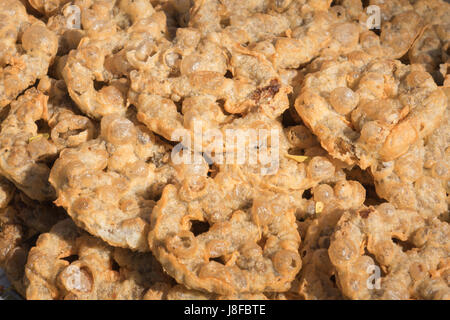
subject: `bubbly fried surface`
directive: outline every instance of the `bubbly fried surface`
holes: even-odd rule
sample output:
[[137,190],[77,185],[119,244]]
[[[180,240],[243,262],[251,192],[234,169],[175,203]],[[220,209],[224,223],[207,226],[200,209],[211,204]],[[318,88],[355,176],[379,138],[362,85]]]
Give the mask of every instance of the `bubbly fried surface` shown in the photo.
[[[341,219],[332,238],[328,253],[331,261],[337,271],[337,281],[344,295],[352,299],[448,299],[450,292],[446,278],[440,276],[440,270],[448,270],[449,235],[450,229],[448,224],[437,219],[425,220],[417,212],[396,210],[389,202],[376,207],[363,208],[355,212],[346,212]],[[369,278],[374,272],[381,274],[378,284]],[[374,287],[370,286],[366,283],[372,283]]]
[[60,156],[53,166],[49,180],[57,192],[57,205],[64,207],[77,224],[112,245],[142,251],[148,251],[146,236],[148,229],[149,216],[155,204],[156,197],[161,193],[162,187],[173,179],[175,172],[168,162],[167,147],[157,141],[156,137],[144,127],[136,124],[127,118],[115,114],[102,118],[100,136],[96,139],[88,141],[75,148],[69,148],[62,151]]
[[76,299],[89,300],[94,299],[111,300],[138,299],[142,298],[146,290],[159,281],[165,281],[165,276],[160,266],[154,259],[152,255],[147,253],[134,253],[126,249],[112,248],[102,241],[87,234],[76,227],[71,220],[64,220],[54,226],[49,233],[41,234],[34,248],[30,251],[26,268],[26,280],[28,284],[26,293],[27,299]]
[[[92,139],[94,127],[89,119],[80,115],[75,115],[70,103],[64,101],[64,95],[56,88],[57,84],[46,78],[41,81],[38,88],[31,88],[16,100],[12,102],[7,116],[1,124],[0,139],[0,172],[31,198],[35,200],[44,201],[54,200],[55,193],[48,181],[52,161],[57,157],[59,151],[64,147],[69,146],[74,147],[84,141]],[[45,94],[42,90],[50,90],[49,95]]]
[[345,211],[350,210],[357,210],[363,205],[365,198],[365,191],[362,185],[355,181],[350,181],[342,180],[333,186],[326,184],[321,184],[313,189],[313,198],[315,206],[317,218],[310,221],[300,249],[303,263],[302,269],[298,275],[297,283],[294,284],[291,290],[296,291],[303,299],[310,300],[319,300],[342,299],[343,297],[335,282],[336,280],[336,271],[330,260],[328,253],[331,238],[338,222]]
[[24,281],[25,267],[30,248],[34,245],[35,239],[39,233],[49,231],[51,227],[65,216],[64,212],[49,203],[37,203],[15,189],[12,185],[2,181],[0,187],[1,191],[6,197],[0,210],[0,266],[4,271],[8,279],[16,291],[23,297],[25,297],[26,285]]
[[450,209],[450,34],[449,30],[450,4],[443,0],[65,0],[0,0],[0,267],[18,293],[27,299],[152,300],[201,300],[450,299]]
[[134,1],[126,0],[120,0],[116,6],[115,1],[94,1],[90,7],[83,8],[82,15],[87,18],[83,22],[83,26],[88,35],[81,40],[76,50],[70,52],[62,72],[63,77],[67,84],[69,94],[81,110],[90,116],[99,119],[103,116],[110,114],[125,114],[127,106],[128,77],[131,70],[136,68],[133,63],[134,59],[143,59],[151,53],[154,43],[164,36],[166,29],[166,19],[164,14],[160,12],[155,12],[151,4],[145,0]]
[[358,164],[361,168],[376,167],[381,163],[394,160],[407,152],[410,145],[430,135],[441,122],[447,106],[447,100],[443,90],[434,83],[433,78],[418,65],[407,66],[395,60],[374,59],[366,54],[359,53],[334,61],[326,61],[317,72],[309,74],[306,78],[301,92],[296,101],[296,109],[305,122],[319,138],[323,147],[334,156],[350,164]]
[[55,34],[46,28],[45,24],[32,16],[28,15],[24,6],[19,0],[5,0],[0,3],[1,20],[0,33],[2,40],[0,47],[0,109],[6,106],[13,100],[23,91],[35,83],[36,80],[46,75],[50,64],[55,56],[57,51],[57,38]]
[[[152,227],[149,238],[150,246],[158,260],[162,263],[166,271],[178,281],[185,284],[189,287],[215,293],[227,295],[243,292],[285,291],[302,265],[298,252],[300,239],[295,226],[295,216],[293,210],[282,206],[283,201],[276,196],[269,200],[267,196],[263,198],[254,198],[252,207],[245,209],[242,204],[227,216],[219,213],[214,215],[202,214],[202,200],[201,193],[212,187],[206,186],[190,186],[185,184],[180,190],[170,185],[165,188],[161,199],[152,213]],[[193,228],[202,222],[209,229],[201,233]],[[182,200],[187,195],[191,201]]]

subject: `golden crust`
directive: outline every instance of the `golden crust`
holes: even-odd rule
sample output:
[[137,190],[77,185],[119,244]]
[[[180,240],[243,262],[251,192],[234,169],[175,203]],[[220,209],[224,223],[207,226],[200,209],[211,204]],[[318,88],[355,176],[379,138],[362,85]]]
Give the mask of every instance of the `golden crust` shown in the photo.
[[292,287],[290,291],[296,292],[302,299],[311,300],[338,300],[343,298],[341,293],[336,284],[336,271],[330,260],[328,253],[331,238],[336,228],[337,223],[346,210],[357,210],[363,205],[365,198],[365,191],[362,185],[355,181],[350,181],[342,180],[333,187],[327,184],[322,184],[316,187],[312,190],[315,207],[315,218],[310,221],[300,249],[303,263],[303,267],[297,277],[296,282]]
[[90,8],[83,8],[82,15],[87,19],[83,21],[83,26],[88,35],[82,39],[77,49],[70,52],[65,63],[62,73],[71,97],[82,111],[92,117],[100,119],[103,115],[114,114],[125,114],[127,108],[128,74],[134,68],[133,64],[134,60],[144,59],[150,55],[155,42],[163,38],[166,32],[166,19],[164,13],[155,11],[149,2],[144,0],[135,1],[121,0],[117,10],[113,3],[102,2],[93,4]]
[[443,214],[448,214],[449,207],[448,196],[449,192],[450,170],[450,109],[448,108],[443,116],[442,123],[429,137],[411,146],[406,154],[391,162],[385,164],[381,167],[371,170],[374,176],[377,193],[382,197],[386,199],[399,208],[415,210],[419,212],[424,216],[434,217]]
[[[131,90],[128,98],[139,109],[138,118],[152,130],[170,140],[180,139],[173,133],[186,131],[187,134],[192,133],[194,121],[201,122],[202,129],[222,129],[243,115],[256,113],[273,119],[281,115],[288,107],[288,94],[292,89],[285,85],[270,62],[261,54],[239,44],[226,32],[212,34],[203,38],[198,30],[187,28],[179,29],[172,45],[162,44],[151,60],[141,64],[141,70],[131,72]],[[177,103],[181,102],[181,110],[177,110]],[[159,107],[164,105],[164,111]]]
[[441,0],[248,0],[0,0],[0,246],[0,266],[18,292],[29,299],[265,300],[327,299],[450,299],[449,220],[450,189],[449,84],[449,4]]
[[442,82],[442,76],[439,71],[440,65],[447,62],[447,56],[445,52],[445,48],[450,42],[450,4],[444,1],[438,0],[422,0],[414,2],[414,9],[424,20],[426,24],[426,28],[421,36],[415,42],[408,54],[409,59],[411,63],[423,64],[427,71],[433,75],[437,81]]
[[[448,270],[449,235],[450,229],[448,224],[437,219],[425,220],[416,212],[397,210],[390,204],[386,203],[376,207],[363,208],[355,212],[346,212],[342,217],[332,238],[328,252],[331,261],[337,271],[337,281],[344,295],[352,299],[449,299],[449,286],[444,284],[447,279],[441,278],[439,270]],[[375,279],[369,278],[374,274],[379,276]]]
[[406,153],[410,144],[428,136],[440,123],[447,104],[447,100],[444,93],[434,82],[431,76],[417,65],[406,66],[395,60],[374,59],[363,54],[359,54],[323,63],[319,71],[309,74],[306,78],[300,94],[296,101],[296,110],[305,122],[319,138],[322,145],[330,154],[350,164],[357,164],[363,169],[376,166],[380,163],[393,160]]
[[50,16],[52,15],[65,4],[71,1],[72,0],[28,0],[29,4],[35,9],[39,12],[46,15],[46,16]]
[[89,235],[77,228],[71,220],[67,219],[55,225],[50,232],[40,236],[35,246],[30,251],[26,267],[26,280],[28,284],[26,293],[27,299],[95,299],[110,300],[141,299],[147,289],[159,281],[163,282],[167,279],[159,265],[150,253],[134,253],[125,249],[112,248],[100,240]]
[[148,219],[157,198],[163,186],[175,178],[175,171],[168,161],[168,147],[157,141],[156,137],[144,127],[136,124],[127,118],[116,115],[110,115],[103,118],[101,122],[101,134],[97,139],[88,141],[78,147],[63,150],[59,158],[55,163],[50,174],[49,180],[57,192],[57,205],[64,207],[78,225],[112,245],[142,251],[148,251],[146,236],[148,229]]
[[2,25],[0,29],[0,34],[2,38],[2,44],[0,48],[0,108],[4,107],[17,97],[20,93],[34,83],[37,79],[42,77],[47,74],[48,68],[56,54],[57,48],[57,39],[56,35],[46,28],[42,22],[28,15],[25,8],[19,0],[6,0],[1,2],[0,7]]
[[[48,178],[52,161],[63,147],[74,146],[92,138],[94,131],[94,125],[85,117],[76,115],[64,92],[64,87],[59,89],[57,83],[47,78],[43,78],[40,82],[38,89],[32,87],[16,100],[11,103],[10,111],[5,119],[1,124],[0,141],[0,172],[31,198],[35,200],[44,201],[54,200],[55,194],[53,189],[48,182]],[[47,91],[48,95],[42,91]]]
[[[251,208],[245,209],[242,204],[228,215],[202,214],[202,210],[209,211],[203,204],[212,200],[194,197],[200,193],[197,187],[184,184],[184,188],[178,189],[174,186],[170,185],[165,188],[161,199],[153,211],[149,243],[155,255],[167,272],[179,282],[191,288],[203,290],[224,295],[247,292],[251,293],[267,291],[285,291],[302,265],[297,251],[300,239],[295,227],[295,217],[292,209],[280,207],[280,198],[269,194],[264,198],[244,199],[253,201]],[[194,221],[201,221],[209,225],[209,230],[197,235],[197,230],[191,229]],[[183,200],[184,193],[189,191],[191,199],[189,203]],[[211,190],[212,180],[209,185],[204,185],[203,190]],[[170,229],[166,228],[170,224]]]
[[49,204],[37,203],[33,201],[17,191],[10,185],[6,185],[2,183],[2,192],[10,194],[9,198],[11,202],[5,207],[0,210],[0,266],[4,271],[8,279],[14,288],[21,296],[25,297],[26,283],[24,282],[25,266],[28,253],[34,242],[37,235],[42,232],[47,232],[58,221],[64,217],[64,213],[58,210],[53,206]]

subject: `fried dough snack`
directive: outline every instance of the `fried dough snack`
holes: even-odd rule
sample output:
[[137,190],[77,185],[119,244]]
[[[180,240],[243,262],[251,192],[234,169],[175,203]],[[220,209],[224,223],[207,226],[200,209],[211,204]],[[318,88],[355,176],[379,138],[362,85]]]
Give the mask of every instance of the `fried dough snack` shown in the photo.
[[86,34],[85,28],[92,27],[87,23],[81,25],[81,17],[89,14],[94,15],[89,9],[90,3],[89,1],[75,0],[63,0],[62,5],[54,8],[51,15],[49,17],[47,23],[47,28],[55,33],[58,37],[58,50],[54,65],[57,65],[61,70],[66,61],[68,53],[72,50],[77,49],[78,46],[81,40]]
[[331,1],[244,1],[224,1],[210,0],[208,1],[196,1],[191,11],[190,25],[201,30],[206,34],[222,30],[226,30],[233,33],[239,42],[264,55],[271,61],[278,70],[288,68],[297,68],[320,55],[336,55],[348,53],[358,48],[379,56],[394,58],[400,58],[405,54],[422,31],[424,26],[422,20],[408,1],[389,1],[387,5],[382,1],[370,1],[380,7],[383,17],[380,36],[369,30],[369,18],[361,1],[338,1],[338,5],[334,4],[330,7]]
[[180,133],[192,134],[196,122],[200,123],[202,130],[214,129],[225,130],[225,126],[248,114],[257,113],[270,119],[278,118],[288,107],[288,94],[292,89],[284,84],[271,63],[263,55],[242,46],[234,40],[229,33],[215,33],[202,38],[198,30],[186,28],[177,30],[177,36],[170,47],[161,46],[152,59],[140,64],[139,71],[131,71],[131,87],[129,99],[138,109],[138,119],[149,127],[153,131],[172,141],[179,139]]
[[153,7],[157,10],[162,10],[166,14],[167,20],[167,26],[171,37],[174,37],[175,33],[178,28],[183,28],[187,27],[190,17],[190,9],[193,4],[191,0],[159,0],[155,1],[151,1]]
[[0,28],[0,36],[2,40],[0,47],[0,109],[6,106],[13,100],[24,90],[34,83],[38,79],[47,74],[48,68],[56,54],[57,50],[57,36],[48,30],[42,22],[28,15],[25,8],[19,0],[5,0],[0,3],[0,21],[2,21]]
[[356,53],[345,57],[323,63],[319,71],[307,75],[301,92],[295,103],[297,111],[305,123],[318,137],[323,147],[333,156],[349,164],[357,164],[363,169],[376,167],[384,162],[391,161],[406,153],[411,144],[430,135],[440,123],[447,106],[447,100],[442,90],[434,83],[433,78],[418,65],[407,66],[396,60],[375,59],[362,53]]
[[278,195],[263,191],[258,192],[249,186],[220,173],[214,179],[198,176],[184,180],[180,187],[169,185],[164,189],[162,197],[152,212],[149,239],[150,248],[166,271],[180,283],[190,288],[223,295],[233,295],[239,293],[260,293],[266,291],[285,291],[301,267],[301,262],[298,252],[300,238],[296,229],[294,210],[288,203],[292,201],[288,196]]
[[385,49],[384,56],[394,59],[399,59],[405,55],[411,47],[415,41],[421,34],[425,25],[421,15],[416,12],[408,0],[395,0],[391,1],[377,0],[370,0],[370,5],[376,6],[380,9],[381,19],[381,28],[380,41]]
[[9,203],[13,197],[15,193],[14,191],[15,191],[14,185],[5,178],[1,176],[0,177],[0,208],[5,208]]
[[[1,124],[0,141],[0,173],[5,176],[32,199],[42,201],[54,200],[55,196],[54,190],[48,182],[51,162],[57,155],[61,148],[69,146],[75,146],[87,140],[92,138],[94,126],[86,117],[76,115],[64,96],[64,85],[60,82],[61,88],[49,79],[45,78],[40,83],[38,89],[34,88],[29,89],[25,93],[12,103],[8,116]],[[49,96],[43,93],[48,90]]]
[[43,78],[39,84],[38,89],[48,95],[49,99],[47,104],[48,114],[48,125],[50,128],[49,137],[57,149],[59,153],[62,149],[76,147],[83,143],[92,139],[96,136],[97,132],[96,126],[90,119],[85,116],[81,115],[79,111],[69,97],[65,83],[61,80],[56,80],[48,78]]
[[409,148],[408,152],[397,159],[383,164],[382,166],[372,170],[375,181],[376,191],[381,197],[386,199],[398,208],[414,210],[425,216],[431,217],[449,213],[449,204],[448,195],[450,192],[450,106],[448,106],[443,116],[442,123],[430,136],[414,144]]
[[276,69],[291,68],[296,68],[312,59],[319,54],[321,49],[326,48],[332,40],[333,29],[339,29],[341,22],[333,10],[328,11],[332,1],[237,1],[233,0],[227,1],[208,0],[206,1],[195,1],[191,13],[189,25],[200,30],[205,34],[223,31],[232,33],[238,42],[266,56],[274,65]]
[[450,41],[450,4],[447,2],[439,0],[422,0],[414,2],[414,9],[424,20],[428,24],[422,35],[415,42],[408,54],[411,63],[416,63],[423,64],[428,72],[437,77],[439,73],[439,65],[446,62],[445,47],[449,45]]
[[[418,212],[397,210],[388,202],[377,207],[362,208],[356,212],[346,212],[342,217],[332,238],[328,253],[331,261],[337,271],[337,281],[342,292],[349,299],[449,299],[450,291],[447,280],[440,274],[449,268],[448,264],[450,228],[449,224],[436,219],[424,220]],[[378,283],[369,278],[372,274],[372,268],[379,268],[381,277]]]
[[26,280],[28,284],[26,293],[27,299],[73,299],[89,300],[93,299],[110,300],[141,299],[145,293],[154,283],[168,281],[161,268],[150,253],[134,253],[129,250],[110,247],[99,239],[93,237],[77,228],[69,218],[55,225],[50,232],[40,236],[35,246],[30,251],[26,267]]
[[334,282],[336,271],[329,258],[328,251],[331,237],[335,230],[337,224],[343,213],[347,210],[357,210],[363,205],[365,198],[365,190],[361,184],[355,181],[350,181],[342,180],[334,185],[322,184],[314,188],[312,192],[317,218],[311,221],[308,227],[301,246],[300,250],[302,258],[303,266],[297,278],[297,282],[290,291],[296,291],[303,299],[310,300],[318,300],[343,299],[342,295]]
[[47,15],[45,16],[50,16],[52,15],[68,2],[71,2],[71,0],[28,0],[29,4],[35,9],[42,14]]
[[168,161],[168,147],[157,140],[157,138],[142,125],[139,125],[125,117],[117,115],[108,115],[102,119],[100,136],[96,139],[88,141],[77,147],[63,150],[52,168],[49,179],[57,193],[56,204],[65,208],[76,224],[94,235],[99,237],[111,245],[141,251],[148,251],[146,236],[148,229],[148,220],[156,200],[161,193],[163,186],[174,179],[175,171]]
[[47,103],[48,97],[43,94],[33,87],[11,104],[11,110],[8,117],[3,121],[0,139],[1,150],[0,167],[1,174],[8,178],[20,189],[25,192],[32,198],[39,200],[50,200],[54,199],[54,191],[48,183],[48,177],[50,170],[45,160],[56,156],[57,150],[55,146],[41,135],[41,136],[30,141],[30,139],[38,135],[38,127],[34,121],[47,118]]
[[[267,160],[263,162],[260,158],[258,162],[254,164],[250,161],[250,154],[247,155],[245,163],[226,163],[222,165],[218,165],[219,171],[224,172],[231,177],[244,182],[256,188],[284,194],[298,193],[302,194],[306,190],[310,189],[316,186],[320,183],[334,183],[344,178],[345,174],[342,169],[346,166],[344,163],[331,157],[323,150],[310,132],[302,125],[290,127],[283,129],[280,123],[273,121],[272,122],[266,121],[263,125],[259,124],[261,128],[268,128],[278,130],[278,142],[272,141],[272,137],[266,141],[263,139],[258,141],[260,145],[248,152],[258,154],[262,149],[267,148],[267,152],[272,158],[275,154],[278,158],[278,166],[273,166],[273,163]],[[257,122],[251,128],[259,128]],[[297,205],[302,207],[301,200]],[[261,119],[257,119],[261,124]]]
[[159,282],[154,284],[151,289],[148,290],[144,296],[143,300],[268,300],[267,296],[264,294],[251,294],[247,293],[230,295],[231,296],[223,296],[202,291],[195,290],[189,289],[182,285],[177,284],[173,280],[166,282]]
[[14,186],[10,182],[4,178],[0,176],[0,193],[1,197],[0,206],[1,213],[0,217],[1,221],[0,232],[0,266],[4,264],[8,252],[15,244],[20,237],[20,231],[14,222],[14,215],[10,212],[12,211],[7,209],[10,202],[14,196],[15,190]]
[[27,228],[24,226],[22,221],[17,217],[17,213],[13,207],[8,206],[8,207],[0,209],[0,227],[1,231],[0,240],[0,267],[4,270],[7,277],[15,289],[24,297],[25,287],[23,283],[24,269],[29,248],[28,244],[26,244],[26,240],[30,235]]
[[0,266],[18,292],[27,299],[160,300],[207,300],[450,299],[450,5],[444,0],[75,0],[0,0],[0,225]]
[[69,94],[83,112],[90,116],[98,119],[105,115],[115,113],[124,115],[127,108],[128,75],[132,68],[133,61],[145,60],[151,55],[155,42],[164,37],[166,32],[166,20],[163,12],[155,12],[149,1],[143,0],[136,1],[126,0],[121,0],[116,8],[115,2],[93,1],[91,8],[82,8],[82,24],[88,35],[81,40],[77,50],[73,50],[69,55],[62,73],[68,87]]
[[[14,187],[2,180],[1,185],[2,194],[7,195],[10,203],[2,203],[3,208],[0,209],[0,268],[4,269],[7,277],[15,289],[23,296],[25,296],[25,290],[24,275],[27,256],[36,236],[42,232],[46,232],[59,220],[65,215],[51,204],[39,204],[29,199],[24,195],[15,191]],[[12,201],[13,195],[15,195]]]

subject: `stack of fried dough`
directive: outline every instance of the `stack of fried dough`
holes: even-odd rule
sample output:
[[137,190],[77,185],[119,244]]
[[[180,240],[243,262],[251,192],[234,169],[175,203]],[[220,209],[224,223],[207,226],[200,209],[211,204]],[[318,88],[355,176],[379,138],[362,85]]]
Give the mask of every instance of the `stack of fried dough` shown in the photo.
[[[145,299],[149,300],[222,299],[244,300],[413,299],[450,299],[450,3],[440,0],[75,0],[0,0],[0,267],[23,299]],[[233,132],[237,138],[259,131],[256,139],[243,139],[243,145],[224,137]]]

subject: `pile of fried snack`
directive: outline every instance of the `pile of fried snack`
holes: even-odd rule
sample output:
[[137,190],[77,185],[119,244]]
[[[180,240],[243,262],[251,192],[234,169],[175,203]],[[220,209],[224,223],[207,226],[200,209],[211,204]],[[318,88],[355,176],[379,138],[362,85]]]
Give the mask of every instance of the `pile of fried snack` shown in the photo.
[[[25,299],[444,299],[450,299],[450,4],[443,0],[91,0],[0,0],[0,266],[17,292]],[[228,142],[218,147],[204,138],[200,151],[183,142],[182,153],[201,161],[174,162],[174,148],[180,146],[182,136],[195,137],[197,128],[225,133],[234,130],[269,130],[278,132],[278,141],[268,139],[248,146],[248,158],[264,149],[278,153],[278,169],[268,173],[268,161],[216,162],[205,156],[237,152]]]

